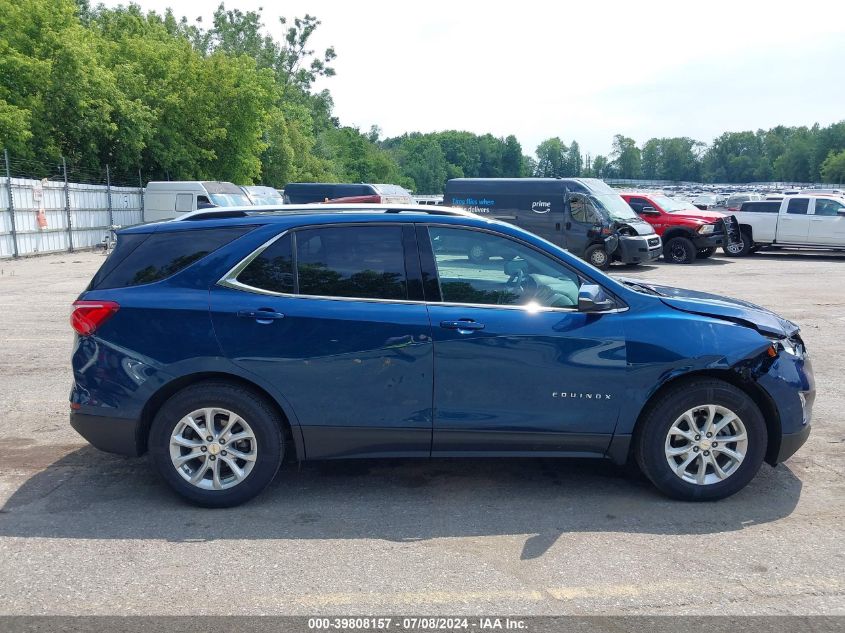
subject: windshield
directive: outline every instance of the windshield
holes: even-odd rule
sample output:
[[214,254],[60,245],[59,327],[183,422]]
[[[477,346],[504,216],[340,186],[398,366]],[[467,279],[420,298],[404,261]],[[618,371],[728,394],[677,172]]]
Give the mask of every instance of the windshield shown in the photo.
[[284,204],[283,198],[280,196],[275,197],[269,196],[264,197],[258,196],[251,196],[252,204],[257,206],[266,205],[279,205]]
[[591,195],[590,198],[597,207],[604,209],[613,220],[622,221],[638,220],[639,218],[627,203],[618,194],[601,194],[599,195]]
[[673,199],[663,196],[652,196],[652,200],[666,212],[672,213],[676,212],[693,211],[697,211],[699,210],[691,203],[689,201]]
[[210,196],[212,202],[216,205],[222,207],[245,206],[252,206],[252,204],[247,196],[243,194],[229,193],[211,193]]

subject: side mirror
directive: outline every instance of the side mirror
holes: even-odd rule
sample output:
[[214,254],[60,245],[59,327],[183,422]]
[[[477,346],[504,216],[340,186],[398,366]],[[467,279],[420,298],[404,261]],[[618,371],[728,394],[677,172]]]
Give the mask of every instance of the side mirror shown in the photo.
[[612,309],[615,305],[612,299],[610,299],[599,285],[591,284],[582,284],[579,289],[578,300],[578,308],[580,312],[599,312]]
[[659,215],[659,211],[658,213],[655,208],[650,206],[645,206],[641,209],[641,213],[645,214],[654,215]]
[[837,212],[838,215],[841,216],[845,216],[845,208],[840,208]]

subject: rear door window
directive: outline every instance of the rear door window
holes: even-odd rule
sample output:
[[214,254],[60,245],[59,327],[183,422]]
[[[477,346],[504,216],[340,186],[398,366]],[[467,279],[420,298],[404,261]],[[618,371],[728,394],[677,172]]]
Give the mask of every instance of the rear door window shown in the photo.
[[298,294],[303,295],[372,299],[405,300],[409,297],[401,226],[351,226],[304,229],[296,232],[296,264],[298,279]]
[[257,256],[252,261],[237,277],[237,281],[251,287],[272,292],[291,294],[295,292],[295,284],[293,266],[292,239],[290,234],[286,234],[272,243]]
[[808,211],[809,203],[809,198],[792,198],[789,202],[787,208],[787,214],[795,214],[806,215]]

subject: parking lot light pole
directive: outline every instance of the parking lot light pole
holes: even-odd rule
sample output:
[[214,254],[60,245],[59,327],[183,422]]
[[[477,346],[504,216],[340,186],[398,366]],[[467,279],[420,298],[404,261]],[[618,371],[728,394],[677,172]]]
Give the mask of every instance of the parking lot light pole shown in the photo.
[[10,222],[10,232],[12,240],[13,252],[13,257],[17,258],[19,255],[17,240],[15,216],[13,196],[11,179],[10,164],[8,150],[4,148],[4,154],[5,168],[7,180],[8,196],[8,210]]

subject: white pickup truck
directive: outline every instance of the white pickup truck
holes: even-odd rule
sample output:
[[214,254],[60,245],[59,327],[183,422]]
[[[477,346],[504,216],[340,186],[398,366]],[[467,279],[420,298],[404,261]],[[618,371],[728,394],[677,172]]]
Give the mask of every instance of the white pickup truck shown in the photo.
[[744,256],[767,246],[794,246],[830,249],[845,249],[845,199],[832,196],[816,195],[793,195],[778,201],[752,201],[743,203],[739,211],[734,214],[739,224],[741,240],[725,246],[723,251],[730,256]]

